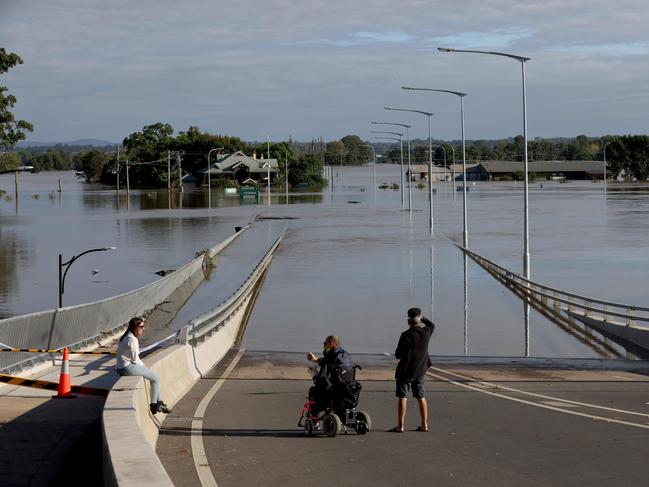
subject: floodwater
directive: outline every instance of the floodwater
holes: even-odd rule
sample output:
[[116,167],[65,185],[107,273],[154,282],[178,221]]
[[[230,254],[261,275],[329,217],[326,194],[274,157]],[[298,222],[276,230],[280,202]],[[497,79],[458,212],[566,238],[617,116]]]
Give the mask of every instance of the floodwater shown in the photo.
[[[176,327],[217,305],[223,296],[211,291],[243,280],[277,234],[286,226],[289,230],[271,265],[248,326],[244,346],[250,350],[316,351],[327,334],[340,334],[345,348],[356,353],[392,353],[405,323],[406,308],[419,305],[438,325],[430,347],[431,354],[520,356],[525,353],[525,322],[522,301],[469,259],[465,318],[463,254],[452,243],[462,241],[462,192],[453,191],[452,183],[435,182],[434,211],[434,239],[430,240],[427,189],[412,188],[413,214],[402,210],[400,190],[375,189],[380,183],[400,183],[397,166],[377,166],[374,176],[371,167],[334,169],[334,186],[316,194],[271,194],[271,204],[246,205],[214,188],[210,210],[205,189],[186,189],[182,201],[164,191],[134,191],[118,200],[113,189],[90,186],[75,180],[73,173],[21,174],[18,206],[13,198],[14,175],[0,175],[0,189],[8,192],[0,201],[0,317],[56,307],[59,252],[66,259],[89,248],[116,246],[117,250],[90,254],[76,261],[66,278],[65,305],[91,301],[131,290],[156,279],[155,271],[180,267],[201,249],[216,244],[260,213],[273,219],[262,222],[239,247],[230,251],[189,303],[177,316]],[[543,181],[530,185],[530,235],[531,275],[535,281],[583,295],[642,306],[646,304],[645,286],[649,280],[649,256],[645,244],[649,218],[649,188],[610,183],[606,194],[602,183],[576,182],[563,184]],[[522,272],[522,183],[473,183],[467,193],[469,248],[515,272]],[[533,310],[530,314],[529,355],[549,357],[625,357],[624,349],[614,345],[614,354],[572,336]],[[59,177],[64,191],[56,192]]]

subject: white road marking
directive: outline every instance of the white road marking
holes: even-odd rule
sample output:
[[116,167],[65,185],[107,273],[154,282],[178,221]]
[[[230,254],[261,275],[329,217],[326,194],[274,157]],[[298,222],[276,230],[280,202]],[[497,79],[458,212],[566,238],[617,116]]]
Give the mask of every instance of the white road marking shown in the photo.
[[540,401],[540,403],[545,404],[551,406],[564,407],[575,408],[582,407],[580,406],[559,401]]
[[[457,386],[485,394],[520,403],[564,413],[606,422],[620,424],[645,429],[649,429],[649,425],[630,422],[609,418],[563,409],[556,407],[512,397],[486,390],[466,384],[455,381],[427,371],[427,375]],[[459,376],[461,375],[435,368],[445,373]],[[512,391],[521,392],[525,392],[512,389]]]
[[240,349],[222,375],[203,398],[197,407],[192,417],[201,419],[192,420],[191,427],[191,444],[192,454],[195,466],[200,482],[203,487],[218,487],[216,481],[209,465],[204,446],[202,433],[203,419],[207,408],[212,399],[236,366],[244,352],[244,349]]
[[565,403],[597,409],[626,414],[639,416],[649,418],[649,414],[645,413],[606,407],[589,403],[579,402],[552,396],[549,396],[508,387],[503,385],[477,380],[474,378],[457,373],[434,367],[431,368],[440,372],[452,375],[475,382],[477,387],[479,385],[483,387],[486,385],[499,389],[510,391],[525,395],[542,398],[552,401],[559,401]]

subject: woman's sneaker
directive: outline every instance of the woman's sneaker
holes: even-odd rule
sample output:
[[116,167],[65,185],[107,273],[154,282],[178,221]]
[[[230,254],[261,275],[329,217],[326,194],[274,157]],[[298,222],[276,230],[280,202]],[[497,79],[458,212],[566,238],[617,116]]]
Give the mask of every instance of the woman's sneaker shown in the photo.
[[168,414],[172,412],[166,404],[162,401],[158,401],[157,405],[157,412],[162,412],[160,413]]

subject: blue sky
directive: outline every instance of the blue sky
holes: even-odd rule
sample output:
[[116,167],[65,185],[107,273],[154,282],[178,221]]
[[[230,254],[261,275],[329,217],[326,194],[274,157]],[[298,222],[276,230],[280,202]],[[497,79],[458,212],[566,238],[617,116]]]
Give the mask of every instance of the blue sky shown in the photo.
[[529,137],[646,133],[649,102],[649,10],[642,1],[562,0],[531,1],[477,0],[453,2],[411,0],[391,1],[240,0],[196,1],[138,0],[0,0],[0,46],[21,55],[25,62],[0,79],[19,100],[14,112],[36,125],[30,141],[57,141],[92,138],[116,141],[152,122],[168,122],[178,131],[194,124],[206,131],[238,136],[248,140],[272,140],[324,138],[329,141],[353,133],[370,140],[371,120],[412,123],[414,137],[427,137],[427,121],[421,116],[384,112],[383,105],[434,111],[433,136],[446,139],[459,138],[459,104],[455,96],[401,91],[401,85],[466,92],[466,132],[469,139],[509,137],[521,133],[521,74],[518,62],[494,56],[438,53],[437,46],[510,52],[532,58],[527,64]]

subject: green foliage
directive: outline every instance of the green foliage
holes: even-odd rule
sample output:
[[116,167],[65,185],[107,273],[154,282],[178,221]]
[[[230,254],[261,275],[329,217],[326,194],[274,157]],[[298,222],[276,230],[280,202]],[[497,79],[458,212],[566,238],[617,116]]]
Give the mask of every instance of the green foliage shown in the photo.
[[41,151],[21,150],[19,153],[22,165],[30,165],[34,167],[34,171],[69,170],[74,167],[74,160],[71,152],[60,148],[56,149],[49,148],[45,152]]
[[325,163],[328,165],[361,165],[373,160],[373,151],[356,135],[347,135],[339,141],[332,141],[326,144],[325,157]]
[[17,167],[21,165],[21,159],[17,153],[0,153],[0,173],[14,170]]
[[316,155],[306,154],[296,160],[291,162],[289,168],[289,184],[294,185],[305,183],[311,186],[322,186],[326,183],[322,176],[322,164],[320,160]]
[[142,131],[133,133],[124,139],[123,144],[128,151],[127,158],[134,163],[131,167],[129,173],[131,184],[138,186],[159,186],[167,182],[167,151],[172,148],[173,141],[172,137],[173,129],[171,125],[164,123],[157,123],[143,127]]
[[236,179],[219,177],[220,178],[212,178],[210,182],[211,188],[227,188],[238,187],[238,183],[237,183]]
[[[12,149],[18,141],[25,139],[25,133],[33,131],[33,125],[25,120],[16,120],[11,110],[14,106],[17,100],[14,95],[8,95],[6,86],[0,86],[0,149]],[[0,48],[0,74],[6,73],[10,69],[23,62],[19,55],[12,53],[7,53],[4,48]]]
[[93,150],[80,155],[79,160],[81,164],[81,170],[84,172],[87,182],[94,183],[100,181],[110,156],[103,152],[95,150]]

